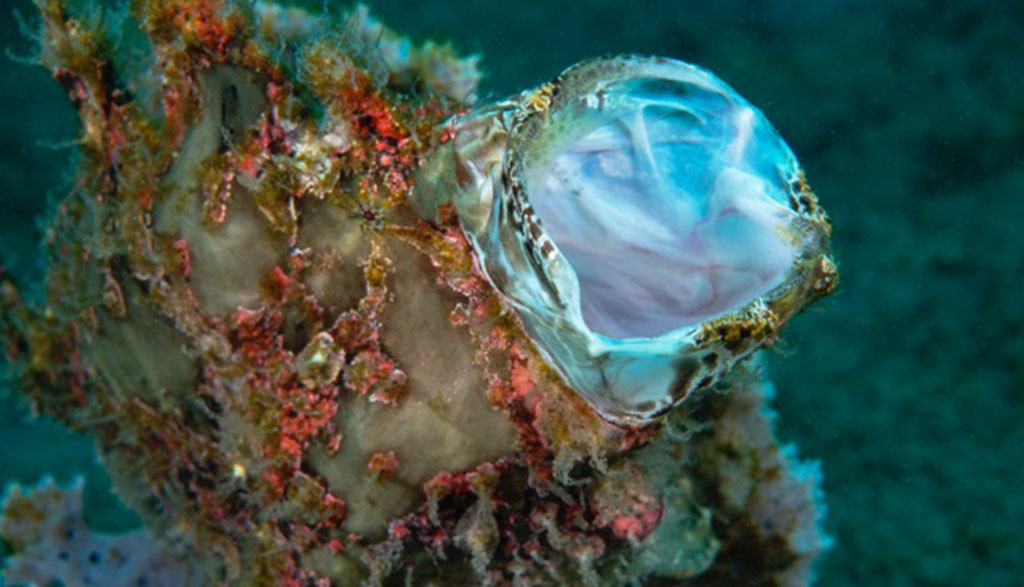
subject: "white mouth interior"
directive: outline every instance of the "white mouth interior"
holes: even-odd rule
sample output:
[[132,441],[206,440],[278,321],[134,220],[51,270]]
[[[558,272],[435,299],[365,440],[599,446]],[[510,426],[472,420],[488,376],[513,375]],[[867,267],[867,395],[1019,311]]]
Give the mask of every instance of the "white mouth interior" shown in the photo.
[[702,78],[687,82],[656,78],[642,78],[620,83],[556,111],[538,139],[526,176],[527,194],[546,232],[577,273],[583,319],[592,331],[617,339],[656,337],[742,307],[780,284],[793,261],[794,247],[782,238],[782,228],[793,213],[783,204],[788,196],[783,170],[793,161],[787,147],[760,114],[720,81]]

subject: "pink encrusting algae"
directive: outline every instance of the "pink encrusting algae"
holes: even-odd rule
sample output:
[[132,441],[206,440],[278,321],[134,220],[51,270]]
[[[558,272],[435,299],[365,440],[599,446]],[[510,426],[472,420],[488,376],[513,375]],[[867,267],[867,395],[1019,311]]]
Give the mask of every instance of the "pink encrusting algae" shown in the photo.
[[[15,383],[34,410],[93,436],[119,496],[142,517],[145,527],[130,540],[90,534],[79,518],[79,484],[63,493],[52,485],[8,492],[0,534],[13,551],[5,572],[9,581],[51,581],[55,510],[39,509],[42,502],[62,499],[82,541],[129,553],[133,565],[88,570],[99,585],[145,578],[150,584],[315,585],[386,584],[805,584],[826,541],[821,532],[816,476],[779,447],[772,434],[765,389],[755,357],[663,416],[638,425],[608,421],[553,368],[485,274],[451,204],[425,220],[407,202],[430,150],[453,139],[448,119],[471,106],[479,79],[475,57],[460,58],[449,45],[414,45],[372,18],[363,6],[335,19],[269,4],[211,0],[135,0],[125,25],[135,38],[70,9],[63,0],[37,0],[41,18],[38,60],[66,91],[81,116],[81,160],[76,178],[45,234],[48,266],[43,297],[24,296],[10,276],[0,276],[0,328]],[[710,337],[736,336],[724,322]],[[117,43],[135,46],[130,66]],[[830,272],[817,296],[835,286]],[[72,586],[75,570],[58,577]]]

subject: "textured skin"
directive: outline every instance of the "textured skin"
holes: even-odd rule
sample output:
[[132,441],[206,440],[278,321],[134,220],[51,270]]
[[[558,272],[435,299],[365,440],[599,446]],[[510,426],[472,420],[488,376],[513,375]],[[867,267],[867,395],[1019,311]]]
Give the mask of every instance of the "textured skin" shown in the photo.
[[[40,62],[67,91],[82,118],[82,159],[73,189],[60,203],[47,234],[48,269],[42,297],[27,297],[6,275],[0,285],[0,327],[14,380],[34,409],[92,435],[119,494],[142,518],[160,556],[186,561],[198,584],[278,585],[421,584],[570,584],[805,581],[821,545],[814,476],[802,475],[772,439],[758,370],[749,360],[663,417],[633,427],[607,421],[551,367],[508,302],[483,272],[456,205],[442,205],[431,223],[420,218],[412,187],[461,172],[446,146],[465,140],[443,122],[466,107],[474,86],[473,63],[436,44],[419,47],[383,67],[370,38],[401,48],[403,40],[360,10],[333,29],[317,17],[258,4],[256,9],[215,0],[138,0],[126,24],[143,38],[118,44],[59,0],[41,0]],[[775,325],[748,318],[707,325],[700,335],[709,347],[774,335]],[[47,547],[45,538],[15,540],[6,528],[3,537],[24,557]],[[16,518],[32,500],[8,500],[4,519]],[[530,98],[541,111],[544,92]]]

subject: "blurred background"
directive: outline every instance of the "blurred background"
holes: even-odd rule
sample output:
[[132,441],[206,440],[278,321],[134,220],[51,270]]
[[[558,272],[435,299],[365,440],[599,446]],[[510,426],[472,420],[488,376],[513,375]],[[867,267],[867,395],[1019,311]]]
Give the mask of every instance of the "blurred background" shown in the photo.
[[[443,1],[385,0],[368,3],[372,12],[395,29],[419,39],[449,39],[464,53],[481,53],[486,74],[481,93],[484,102],[545,81],[582,58],[624,52],[657,54],[689,60],[713,71],[766,113],[799,157],[835,228],[833,244],[842,277],[838,293],[796,318],[768,361],[777,389],[777,434],[806,457],[821,461],[828,509],[827,528],[836,545],[819,566],[821,585],[1019,585],[1024,575],[1024,158],[1024,3],[1001,0],[924,0],[777,2],[754,0],[635,2],[602,0],[499,3]],[[0,255],[10,271],[28,281],[42,273],[39,221],[52,201],[68,189],[77,120],[65,97],[44,71],[5,60],[0,65]],[[88,441],[46,421],[27,421],[15,398],[0,397],[0,481],[34,482],[48,472],[65,482],[78,473],[88,477],[87,510],[95,527],[113,530],[136,524],[132,515],[120,509]],[[14,0],[0,6],[0,38],[12,55],[29,55],[29,43],[19,34],[12,8],[31,17],[29,0]]]

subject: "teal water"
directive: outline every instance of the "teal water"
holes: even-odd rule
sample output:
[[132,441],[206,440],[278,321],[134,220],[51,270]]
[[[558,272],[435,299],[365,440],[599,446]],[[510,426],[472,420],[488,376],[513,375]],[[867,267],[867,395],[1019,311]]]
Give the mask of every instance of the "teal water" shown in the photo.
[[[779,434],[823,464],[829,529],[837,544],[819,565],[822,585],[1015,585],[1024,578],[1024,365],[1024,278],[1024,78],[1020,31],[1024,29],[1024,4],[996,0],[863,2],[832,0],[805,4],[757,1],[456,3],[407,1],[371,2],[371,10],[396,29],[417,36],[450,38],[461,50],[484,55],[484,101],[538,83],[584,57],[623,52],[663,54],[697,63],[713,71],[766,113],[799,157],[811,183],[836,224],[833,243],[842,276],[840,291],[794,321],[770,364],[778,388]],[[60,145],[76,135],[75,118],[62,93],[43,71],[6,61],[0,67],[0,244],[4,262],[17,275],[40,275],[36,218],[45,212],[48,195],[65,191],[72,150]],[[22,422],[11,398],[0,406],[0,481],[33,481],[48,471],[65,481],[78,472],[89,477],[88,507],[96,524],[113,529],[131,524],[131,517],[117,510],[88,442],[46,422]],[[8,6],[31,12],[28,0],[19,0],[0,7],[0,39],[16,53],[25,53]]]

